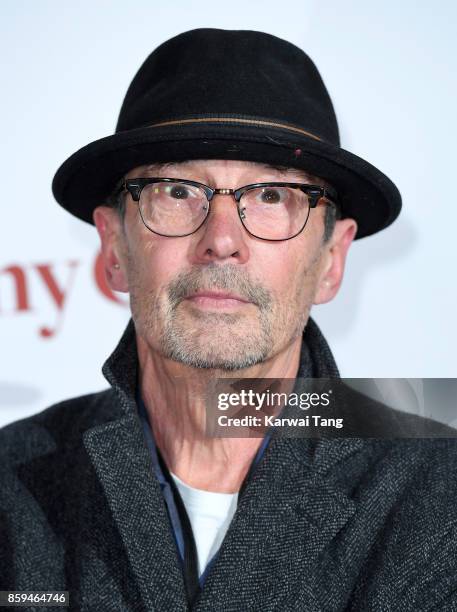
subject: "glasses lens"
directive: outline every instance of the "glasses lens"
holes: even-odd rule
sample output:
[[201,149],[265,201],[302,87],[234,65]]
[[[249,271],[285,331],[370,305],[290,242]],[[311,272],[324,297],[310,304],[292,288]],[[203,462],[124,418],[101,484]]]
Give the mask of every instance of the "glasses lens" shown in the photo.
[[308,195],[298,188],[274,186],[264,186],[250,189],[244,193],[240,200],[240,208],[243,224],[250,233],[260,238],[274,240],[282,240],[290,238],[298,234],[304,227],[308,219],[310,208]]
[[151,230],[165,236],[179,236],[189,234],[198,229],[206,217],[208,210],[208,201],[205,193],[201,188],[183,183],[177,182],[158,182],[147,185],[142,189],[140,199],[140,211],[144,224]]

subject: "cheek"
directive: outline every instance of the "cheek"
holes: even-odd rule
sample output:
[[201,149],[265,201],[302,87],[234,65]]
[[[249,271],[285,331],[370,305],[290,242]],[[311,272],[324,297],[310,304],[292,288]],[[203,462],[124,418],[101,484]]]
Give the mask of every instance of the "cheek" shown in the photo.
[[168,284],[186,264],[185,247],[175,245],[172,240],[158,236],[145,235],[141,232],[135,240],[131,241],[129,251],[129,283],[134,283],[131,292],[141,290],[145,297],[154,297],[158,299],[165,294],[165,289]]
[[314,246],[301,242],[297,242],[293,240],[273,245],[266,245],[270,248],[265,249],[263,253],[259,253],[259,260],[261,264],[256,268],[262,270],[263,281],[274,293],[277,299],[281,301],[287,296],[295,302],[300,297],[312,291],[315,284],[317,265]]

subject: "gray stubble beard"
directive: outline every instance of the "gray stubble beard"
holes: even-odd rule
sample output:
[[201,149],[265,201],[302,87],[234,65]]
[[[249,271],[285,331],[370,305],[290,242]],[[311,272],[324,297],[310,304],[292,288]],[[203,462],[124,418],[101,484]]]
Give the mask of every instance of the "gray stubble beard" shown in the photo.
[[[241,274],[238,266],[234,264],[218,265],[209,264],[201,268],[196,267],[180,274],[166,287],[166,305],[163,304],[163,294],[155,297],[153,303],[137,300],[135,291],[130,291],[132,313],[136,325],[140,324],[142,334],[151,342],[157,341],[161,353],[164,357],[194,368],[217,370],[227,372],[241,370],[265,361],[271,355],[277,340],[275,336],[290,325],[289,310],[285,309],[278,313],[271,293],[261,285],[251,281]],[[242,313],[204,312],[194,308],[186,314],[180,306],[185,298],[199,289],[215,289],[234,291],[254,303],[245,308],[256,308],[258,315],[255,327],[251,318]],[[299,316],[293,332],[295,336],[302,332],[310,309],[306,308]],[[133,288],[138,287],[137,279],[134,274]],[[298,292],[294,299],[299,300]]]
[[[265,360],[271,352],[273,343],[272,324],[273,302],[270,292],[242,276],[236,265],[228,264],[223,266],[208,265],[203,269],[195,268],[189,272],[181,274],[168,286],[168,306],[165,318],[165,325],[161,340],[161,348],[164,355],[169,358],[195,368],[228,371],[242,370]],[[232,291],[251,301],[251,305],[241,309],[256,309],[258,314],[256,326],[251,323],[252,319],[243,313],[204,312],[192,307],[186,308],[187,316],[180,307],[183,300],[195,291],[213,288]]]

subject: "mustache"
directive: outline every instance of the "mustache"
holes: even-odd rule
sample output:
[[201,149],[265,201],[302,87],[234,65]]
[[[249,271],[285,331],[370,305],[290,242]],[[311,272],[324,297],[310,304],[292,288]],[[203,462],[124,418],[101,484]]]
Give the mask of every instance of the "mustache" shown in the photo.
[[263,310],[271,308],[273,297],[270,291],[258,283],[251,280],[247,274],[235,264],[218,265],[214,264],[209,264],[203,267],[195,267],[181,273],[167,285],[168,293],[172,309],[177,307],[180,302],[196,292],[203,290],[222,290],[232,292],[253,303]]

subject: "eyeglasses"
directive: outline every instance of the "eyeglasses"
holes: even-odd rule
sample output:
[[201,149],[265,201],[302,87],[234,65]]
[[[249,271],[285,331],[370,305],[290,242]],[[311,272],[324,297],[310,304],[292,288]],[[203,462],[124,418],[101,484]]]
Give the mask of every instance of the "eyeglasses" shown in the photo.
[[229,195],[235,198],[240,220],[247,232],[251,235],[262,240],[280,241],[292,239],[303,230],[308,220],[311,208],[315,208],[320,203],[337,205],[337,192],[333,189],[309,184],[282,182],[271,182],[250,184],[236,189],[214,189],[206,185],[195,181],[170,178],[138,178],[125,180],[119,190],[129,192],[133,200],[139,204],[139,211],[144,225],[151,231],[159,235],[169,237],[183,237],[195,233],[203,224],[210,213],[211,201],[215,195]]

